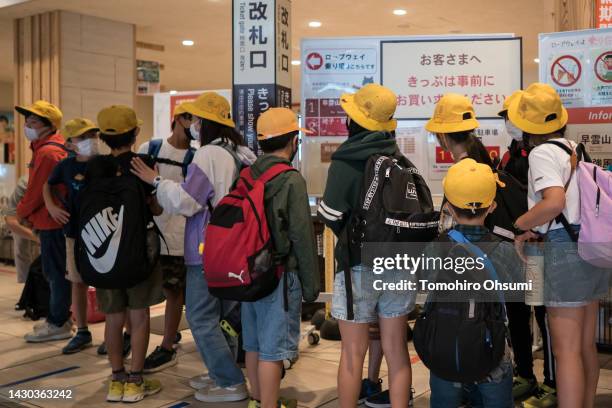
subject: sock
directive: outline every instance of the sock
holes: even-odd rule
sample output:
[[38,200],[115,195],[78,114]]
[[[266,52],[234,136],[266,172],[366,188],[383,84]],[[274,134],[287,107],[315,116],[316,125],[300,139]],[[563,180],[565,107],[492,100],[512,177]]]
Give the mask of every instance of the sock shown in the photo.
[[85,327],[80,327],[77,329],[77,333],[81,333],[88,334],[90,333],[88,329],[88,326],[83,326]]
[[113,370],[112,373],[112,380],[115,381],[126,382],[127,378],[127,373],[126,373],[124,368],[123,368],[119,370]]
[[127,381],[131,383],[140,384],[143,382],[142,371],[136,372],[132,371],[129,375]]

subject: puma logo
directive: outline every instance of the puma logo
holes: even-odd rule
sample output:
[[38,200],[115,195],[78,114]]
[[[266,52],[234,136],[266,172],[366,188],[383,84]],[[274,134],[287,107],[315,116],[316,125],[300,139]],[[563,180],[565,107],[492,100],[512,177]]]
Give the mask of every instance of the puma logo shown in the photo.
[[[124,214],[124,206],[122,205],[119,211],[119,214],[115,214],[112,207],[105,208],[90,219],[81,232],[81,238],[87,250],[87,256],[93,268],[98,272],[103,274],[109,272],[114,266],[118,253],[119,245],[122,233]],[[104,253],[99,256],[94,256],[99,249],[108,242]]]
[[240,274],[238,275],[232,272],[229,272],[228,274],[228,278],[233,278],[237,279],[243,284],[245,283],[243,278],[242,276],[244,272],[244,270],[241,270]]

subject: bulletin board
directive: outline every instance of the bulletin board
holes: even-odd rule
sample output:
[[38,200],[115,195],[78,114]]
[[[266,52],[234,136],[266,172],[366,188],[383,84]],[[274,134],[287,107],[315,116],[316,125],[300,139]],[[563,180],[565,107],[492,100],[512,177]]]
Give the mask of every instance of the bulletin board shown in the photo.
[[425,131],[424,124],[433,112],[435,104],[443,94],[450,92],[464,94],[473,102],[481,127],[477,132],[492,156],[504,154],[511,139],[506,133],[503,121],[496,116],[505,98],[516,90],[522,88],[522,39],[511,34],[486,35],[332,38],[302,39],[301,69],[302,73],[301,96],[303,123],[313,134],[303,137],[301,170],[307,181],[309,195],[322,196],[325,186],[331,155],[346,138],[345,115],[339,104],[341,94],[354,92],[369,83],[380,83],[390,88],[398,97],[398,106],[395,116],[398,120],[397,138],[399,149],[419,168],[435,196],[442,194],[441,181],[452,161],[441,152],[434,136]]

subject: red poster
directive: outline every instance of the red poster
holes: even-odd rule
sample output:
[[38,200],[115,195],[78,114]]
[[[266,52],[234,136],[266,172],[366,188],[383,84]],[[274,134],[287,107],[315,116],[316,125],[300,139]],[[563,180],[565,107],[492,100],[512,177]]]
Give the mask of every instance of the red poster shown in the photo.
[[595,23],[597,28],[612,28],[612,0],[597,0],[595,9],[596,15],[596,19]]

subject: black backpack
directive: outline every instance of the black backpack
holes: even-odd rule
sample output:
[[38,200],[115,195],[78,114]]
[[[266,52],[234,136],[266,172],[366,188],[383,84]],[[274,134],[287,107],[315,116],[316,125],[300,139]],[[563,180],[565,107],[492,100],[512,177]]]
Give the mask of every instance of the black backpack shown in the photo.
[[435,238],[438,232],[439,212],[435,212],[430,190],[417,168],[403,155],[389,156],[375,154],[370,157],[366,163],[361,191],[358,206],[352,211],[348,229],[349,245],[354,252],[360,252],[363,243],[372,242],[428,242]]
[[528,211],[527,194],[527,186],[523,184],[516,178],[509,173],[503,170],[496,171],[500,181],[504,183],[505,187],[498,186],[495,199],[497,207],[485,220],[485,225],[492,233],[505,240],[509,241],[513,241],[515,236],[518,232],[514,226],[515,220]]
[[140,180],[133,176],[119,175],[120,176],[97,178],[88,183],[79,196],[79,209],[78,234],[76,254],[78,269],[85,284],[98,288],[111,289],[129,288],[143,281],[149,277],[159,256],[160,248],[159,236],[146,201],[144,188]]
[[18,304],[24,311],[24,318],[29,318],[35,321],[42,317],[47,317],[49,310],[49,299],[50,293],[49,284],[43,272],[41,258],[39,255],[30,265],[27,278],[20,298]]
[[182,168],[182,173],[184,178],[186,177],[188,168],[192,161],[195,154],[196,149],[192,147],[188,148],[182,163],[170,159],[164,158],[158,158],[163,143],[163,139],[153,139],[149,142],[147,154],[157,163],[165,164]]
[[[500,295],[500,302],[480,302],[473,300],[462,302],[437,301],[437,293],[429,293],[422,314],[417,318],[414,329],[413,342],[420,359],[435,375],[447,381],[469,383],[484,380],[495,369],[499,366],[504,355],[508,334],[506,326],[506,316],[503,295]],[[490,260],[484,257],[484,253],[479,246],[471,243],[461,234],[454,230],[448,232],[454,242],[456,233],[458,233],[457,246],[450,252],[456,251],[474,258],[481,257],[485,259],[486,270],[492,279],[497,279],[497,274]],[[502,240],[492,234],[488,234],[479,245],[488,247],[485,252],[493,251]]]

